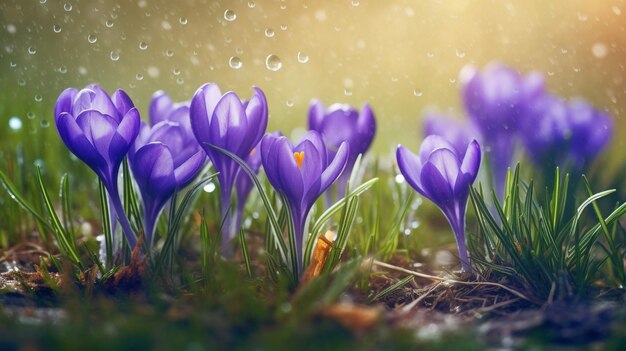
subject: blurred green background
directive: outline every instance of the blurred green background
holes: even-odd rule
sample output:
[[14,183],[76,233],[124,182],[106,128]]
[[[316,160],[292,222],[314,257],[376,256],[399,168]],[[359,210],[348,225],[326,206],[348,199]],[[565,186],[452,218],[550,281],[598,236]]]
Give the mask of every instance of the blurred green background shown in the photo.
[[[550,89],[566,97],[581,96],[611,113],[620,125],[626,107],[624,75],[626,60],[626,2],[622,0],[503,1],[475,0],[385,1],[359,0],[296,1],[290,0],[241,1],[149,0],[121,1],[89,0],[1,0],[0,5],[0,116],[2,144],[12,140],[11,133],[37,133],[37,128],[46,128],[52,121],[52,111],[57,95],[67,87],[82,87],[92,82],[98,82],[111,92],[118,87],[127,91],[145,116],[150,97],[155,90],[164,89],[178,100],[190,99],[196,89],[207,81],[217,82],[224,90],[234,90],[243,97],[251,95],[251,85],[258,85],[267,93],[271,117],[270,128],[286,131],[305,126],[310,99],[318,98],[327,104],[341,102],[359,105],[369,101],[379,120],[379,133],[373,148],[386,154],[399,142],[416,149],[420,140],[420,116],[426,105],[459,111],[459,71],[468,64],[480,67],[495,59],[523,71],[538,70],[544,72]],[[9,119],[14,116],[21,118],[23,129],[16,131],[9,130]],[[623,136],[618,127],[612,148],[623,149]]]

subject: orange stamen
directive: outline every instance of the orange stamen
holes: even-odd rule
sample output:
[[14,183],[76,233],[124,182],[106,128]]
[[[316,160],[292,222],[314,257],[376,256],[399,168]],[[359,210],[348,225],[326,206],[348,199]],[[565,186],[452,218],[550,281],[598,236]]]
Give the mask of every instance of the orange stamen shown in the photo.
[[301,169],[304,156],[304,152],[302,151],[300,152],[294,152],[294,157],[296,161],[299,170],[300,169]]

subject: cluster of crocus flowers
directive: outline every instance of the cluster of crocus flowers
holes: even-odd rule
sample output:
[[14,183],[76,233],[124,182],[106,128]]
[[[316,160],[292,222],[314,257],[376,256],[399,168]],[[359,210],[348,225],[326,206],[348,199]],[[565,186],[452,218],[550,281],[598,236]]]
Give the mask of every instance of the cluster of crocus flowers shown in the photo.
[[191,124],[194,135],[207,154],[214,168],[218,173],[217,177],[220,185],[221,215],[224,223],[222,233],[222,253],[228,257],[232,251],[230,241],[235,235],[233,225],[230,216],[232,202],[231,197],[236,178],[241,169],[235,160],[214,147],[215,146],[229,151],[242,159],[248,158],[265,133],[268,121],[268,108],[264,93],[256,86],[250,100],[243,101],[233,92],[222,93],[218,86],[212,83],[207,83],[198,89],[192,99],[190,107]]
[[143,223],[147,241],[151,245],[153,241],[155,228],[159,214],[167,202],[177,190],[184,188],[201,171],[206,159],[206,155],[194,137],[191,128],[188,103],[174,104],[166,93],[159,91],[153,97],[149,111],[150,126],[143,121],[138,136],[134,144],[130,149],[128,156],[132,172],[141,194],[144,212]]
[[543,77],[541,74],[534,72],[524,76],[513,69],[498,63],[492,63],[479,72],[475,73],[467,82],[462,89],[462,97],[466,112],[475,126],[479,129],[490,165],[492,178],[496,192],[502,197],[507,170],[511,165],[515,148],[516,136],[521,121],[527,113],[529,106],[544,93],[545,89]]
[[372,143],[376,132],[376,123],[374,114],[369,104],[364,104],[360,112],[352,106],[345,104],[333,104],[326,108],[319,100],[314,100],[310,105],[308,117],[308,126],[310,130],[314,130],[320,133],[324,142],[327,147],[329,156],[333,158],[342,143],[347,142],[350,146],[348,160],[345,168],[337,181],[337,192],[340,197],[344,195],[350,175],[359,154],[363,154],[368,150]]
[[612,130],[612,120],[608,114],[595,109],[585,101],[581,99],[575,99],[568,101],[552,94],[546,94],[530,106],[530,112],[523,122],[521,138],[532,161],[543,168],[544,172],[550,172],[556,166],[568,169],[578,173],[584,170],[590,163],[610,141]]
[[466,245],[465,228],[465,216],[470,187],[476,178],[481,162],[481,153],[479,144],[474,139],[469,143],[463,153],[458,152],[456,147],[440,136],[432,135],[425,138],[421,145],[419,154],[415,155],[403,146],[398,146],[396,155],[399,169],[406,180],[416,191],[436,204],[441,210],[450,224],[455,236],[462,270],[468,272],[472,271]]
[[124,211],[118,188],[118,173],[123,160],[138,135],[140,127],[140,116],[132,101],[124,91],[118,90],[111,96],[97,85],[90,85],[79,91],[71,87],[62,92],[57,101],[54,113],[56,126],[63,141],[70,151],[86,164],[97,174],[108,193],[113,216],[118,220],[129,244],[134,247],[136,240],[136,236]]
[[261,142],[261,160],[268,179],[273,188],[281,195],[290,212],[293,223],[298,272],[302,272],[303,264],[303,241],[305,234],[305,226],[308,213],[315,202],[324,191],[329,188],[342,172],[348,161],[350,147],[346,142],[342,142],[338,147],[334,155],[329,155],[321,135],[315,131],[308,131],[295,146],[285,136],[266,135]]

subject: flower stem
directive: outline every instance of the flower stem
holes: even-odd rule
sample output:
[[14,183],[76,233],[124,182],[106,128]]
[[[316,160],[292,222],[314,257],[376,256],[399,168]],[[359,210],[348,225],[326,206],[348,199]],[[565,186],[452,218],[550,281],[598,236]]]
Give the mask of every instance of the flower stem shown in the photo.
[[117,190],[117,184],[113,184],[107,188],[110,202],[114,210],[116,216],[121,226],[124,233],[131,248],[134,248],[136,243],[136,238],[125,212],[123,207],[119,193]]
[[453,215],[446,213],[446,217],[454,233],[456,243],[460,261],[461,263],[461,271],[471,273],[472,271],[471,264],[466,244],[465,225],[465,206],[461,206],[463,207],[457,209],[457,213]]

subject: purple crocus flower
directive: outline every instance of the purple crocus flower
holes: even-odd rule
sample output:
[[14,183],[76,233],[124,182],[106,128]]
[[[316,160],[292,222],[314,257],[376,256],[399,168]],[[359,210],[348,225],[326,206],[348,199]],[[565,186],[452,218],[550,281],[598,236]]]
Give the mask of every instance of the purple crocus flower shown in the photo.
[[611,138],[613,127],[613,121],[608,113],[595,109],[583,99],[575,99],[568,102],[568,113],[570,129],[568,136],[571,152],[570,156],[575,166],[579,169],[583,169],[590,164],[593,159],[607,146]]
[[91,168],[98,176],[107,190],[114,214],[119,221],[131,247],[135,246],[136,240],[135,235],[125,214],[118,190],[118,174],[121,163],[135,139],[139,131],[140,119],[139,113],[126,93],[118,89],[111,97],[100,86],[93,84],[79,91],[70,87],[62,92],[57,100],[54,113],[56,126],[63,141],[70,151]]
[[315,100],[310,104],[308,119],[308,126],[310,130],[314,130],[320,133],[328,150],[329,156],[333,158],[339,147],[343,142],[347,142],[350,146],[350,152],[346,167],[337,181],[339,196],[343,196],[353,167],[359,154],[364,154],[369,148],[375,135],[376,129],[376,123],[374,114],[371,108],[368,104],[364,104],[360,112],[350,105],[344,104],[333,104],[326,109],[320,101]]
[[340,144],[334,157],[330,157],[320,134],[315,131],[309,131],[304,135],[299,143],[295,146],[284,136],[265,135],[261,143],[261,158],[264,169],[269,181],[276,191],[280,193],[289,209],[293,221],[296,249],[298,272],[302,272],[303,265],[302,248],[306,218],[312,206],[319,197],[340,175],[347,163],[349,155],[349,145],[345,142]]
[[[234,182],[240,167],[235,161],[210,145],[214,145],[227,150],[244,159],[248,157],[251,151],[259,142],[266,130],[268,119],[268,109],[265,96],[261,89],[254,87],[254,92],[249,101],[243,101],[233,92],[227,92],[223,96],[217,84],[207,83],[198,89],[192,99],[190,108],[191,124],[194,135],[209,157],[215,170],[219,172],[217,176],[220,185],[221,207],[221,214],[225,221],[225,228],[231,229],[227,216],[231,206],[231,195]],[[230,231],[223,235],[222,246],[222,252],[225,256],[230,254],[229,242],[234,234]]]
[[[198,174],[205,162],[206,155],[193,135],[190,125],[189,116],[189,107],[185,104],[174,105],[166,94],[158,91],[154,96],[150,108],[150,120],[153,124],[151,128],[143,121],[140,132],[134,144],[129,151],[129,159],[132,172],[141,192],[144,208],[144,226],[148,244],[152,244],[154,237],[154,232],[159,214],[166,203],[176,191],[183,188]],[[165,101],[171,102],[166,105],[161,102]]]
[[563,167],[570,166],[574,171],[579,172],[585,168],[609,142],[612,130],[612,120],[608,114],[594,109],[588,103],[581,99],[576,99],[569,102],[557,96],[550,94],[545,94],[531,105],[525,118],[522,130],[522,139],[529,155],[534,162],[552,172],[555,166]]
[[466,246],[465,231],[465,217],[466,207],[469,195],[469,188],[477,176],[481,160],[481,154],[479,144],[474,140],[470,142],[466,149],[464,157],[461,157],[454,146],[439,135],[432,135],[425,138],[421,145],[419,155],[415,155],[403,146],[398,146],[396,155],[399,169],[406,180],[417,192],[434,202],[442,211],[450,224],[455,235],[456,242],[463,271],[471,271],[470,262]]
[[479,132],[471,122],[462,121],[456,118],[453,118],[436,109],[428,108],[423,112],[423,131],[424,137],[431,135],[439,135],[452,144],[461,158],[464,156],[467,147],[472,140],[479,140],[480,136]]
[[530,103],[544,93],[544,79],[539,73],[532,73],[523,77],[519,72],[498,63],[492,63],[481,72],[473,75],[462,89],[462,96],[465,108],[469,116],[480,131],[484,141],[485,150],[489,158],[495,189],[501,198],[504,188],[504,184],[508,167],[511,165],[515,142],[514,136],[518,129],[520,121],[523,117]]

